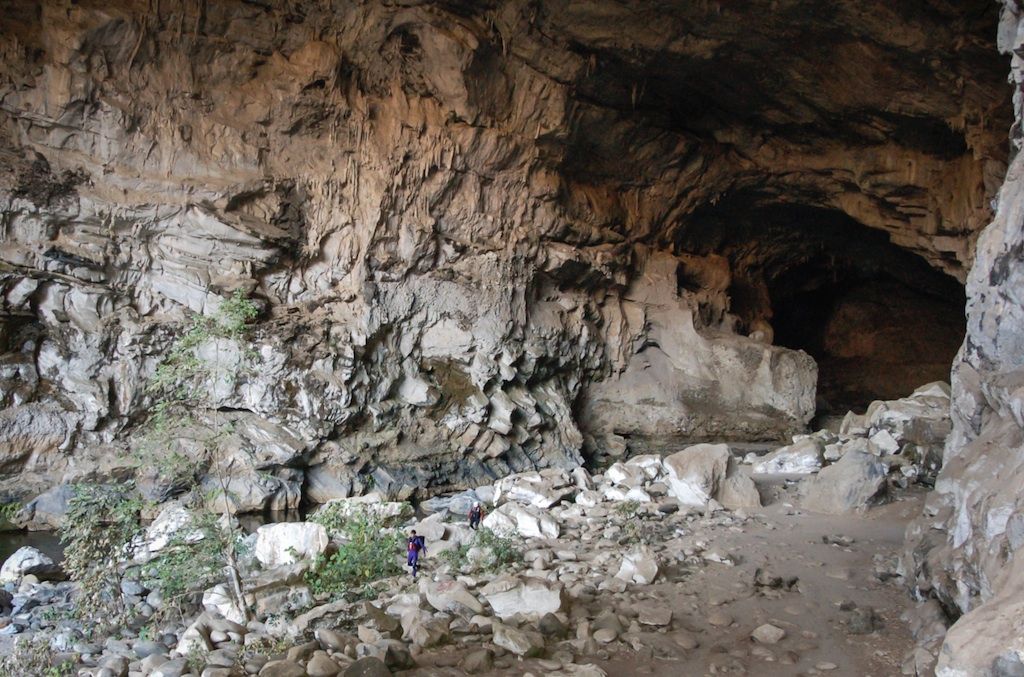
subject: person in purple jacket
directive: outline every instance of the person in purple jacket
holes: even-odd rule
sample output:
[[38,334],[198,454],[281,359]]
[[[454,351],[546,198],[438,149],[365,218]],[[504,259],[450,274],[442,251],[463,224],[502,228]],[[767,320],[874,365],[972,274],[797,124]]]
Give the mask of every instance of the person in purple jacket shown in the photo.
[[415,579],[419,569],[419,559],[421,554],[425,554],[426,549],[424,537],[416,534],[418,533],[413,529],[407,541],[407,564],[411,567],[413,576]]

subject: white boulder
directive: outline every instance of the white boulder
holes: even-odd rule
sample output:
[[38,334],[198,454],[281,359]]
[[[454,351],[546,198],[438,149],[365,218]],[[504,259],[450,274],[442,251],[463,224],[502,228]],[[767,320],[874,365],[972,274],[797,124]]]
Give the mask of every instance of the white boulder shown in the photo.
[[267,524],[257,529],[254,555],[264,567],[270,568],[294,563],[303,559],[313,559],[325,551],[328,544],[327,532],[322,525],[311,522]]
[[500,535],[507,536],[513,534],[517,534],[525,538],[557,538],[560,532],[558,523],[549,515],[537,509],[513,503],[506,503],[488,514],[483,521],[483,525]]
[[615,578],[640,585],[647,585],[653,583],[658,574],[659,568],[657,560],[653,553],[645,550],[636,550],[625,555]]
[[3,584],[20,581],[23,576],[31,574],[41,578],[55,575],[60,572],[60,567],[46,554],[31,546],[23,546],[16,551],[5,561],[0,569],[0,584]]
[[787,446],[781,448],[765,456],[753,465],[752,472],[756,474],[810,474],[821,470],[823,459],[823,444],[819,439],[812,437],[805,437]]
[[682,506],[702,508],[716,495],[720,481],[725,477],[731,455],[728,447],[723,444],[698,444],[666,457],[662,461],[670,494],[676,498]]
[[482,588],[479,592],[489,603],[497,616],[503,619],[519,614],[524,614],[532,618],[538,618],[548,613],[555,613],[563,609],[566,602],[566,597],[562,585],[549,583],[535,578],[521,580],[511,576],[501,576]]

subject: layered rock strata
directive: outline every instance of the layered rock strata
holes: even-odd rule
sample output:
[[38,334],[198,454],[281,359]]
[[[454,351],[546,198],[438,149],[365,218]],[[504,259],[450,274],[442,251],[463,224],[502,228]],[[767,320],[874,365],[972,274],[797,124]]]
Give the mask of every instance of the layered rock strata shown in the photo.
[[[1005,92],[988,28],[995,23],[988,2],[896,8],[885,2],[758,1],[735,8],[716,3],[646,3],[634,8],[598,2],[407,3],[65,2],[10,2],[0,25],[0,153],[9,169],[0,176],[3,345],[0,467],[18,487],[135,474],[133,433],[152,404],[144,385],[192,313],[211,313],[235,290],[257,298],[262,312],[248,346],[212,341],[198,349],[214,367],[208,412],[196,412],[202,425],[231,424],[231,439],[203,464],[233,478],[237,510],[293,506],[302,494],[319,501],[376,487],[397,495],[464,485],[540,466],[568,467],[646,436],[772,438],[801,430],[814,410],[815,365],[802,353],[772,345],[770,281],[809,258],[776,247],[739,258],[688,248],[688,229],[699,226],[698,210],[740,197],[762,207],[797,204],[871,229],[953,277],[962,278],[1002,171]],[[814,217],[794,225],[814,231]]]

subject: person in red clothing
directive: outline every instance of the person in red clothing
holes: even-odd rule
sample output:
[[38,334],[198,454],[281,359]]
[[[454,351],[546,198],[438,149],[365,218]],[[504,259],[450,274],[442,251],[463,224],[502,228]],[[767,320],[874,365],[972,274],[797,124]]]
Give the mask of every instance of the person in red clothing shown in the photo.
[[471,529],[477,530],[484,516],[484,511],[479,502],[475,502],[469,512],[469,522]]

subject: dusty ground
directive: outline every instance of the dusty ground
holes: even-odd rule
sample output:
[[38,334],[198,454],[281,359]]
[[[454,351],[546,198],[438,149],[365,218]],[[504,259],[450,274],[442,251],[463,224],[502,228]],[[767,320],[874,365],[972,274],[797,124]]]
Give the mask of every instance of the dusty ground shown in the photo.
[[[669,603],[674,613],[671,629],[655,632],[646,627],[633,648],[619,641],[576,663],[592,662],[612,676],[643,675],[660,676],[738,674],[763,676],[826,675],[857,677],[882,677],[900,674],[900,664],[912,646],[912,638],[900,615],[913,604],[894,573],[906,523],[920,512],[923,491],[904,492],[891,503],[854,516],[811,515],[793,507],[783,489],[775,503],[751,514],[752,519],[709,525],[700,520],[671,539],[680,554],[695,546],[707,548],[703,554],[664,567],[655,584],[632,588],[624,596],[599,592],[589,612],[605,603],[623,615],[632,617],[645,602]],[[466,674],[452,666],[465,652],[453,648],[417,658],[420,663],[433,665],[402,674],[419,675]],[[536,660],[517,660],[509,654],[497,662],[511,664],[482,675],[551,675],[556,665]],[[752,641],[751,631],[765,622],[786,630],[786,637],[771,646]],[[762,571],[761,581],[775,576],[784,579],[781,588],[755,584],[758,569]],[[707,560],[711,552],[735,559],[735,566]],[[693,649],[684,648],[689,637],[700,643]],[[716,627],[711,621],[721,622],[731,620],[729,625]]]

